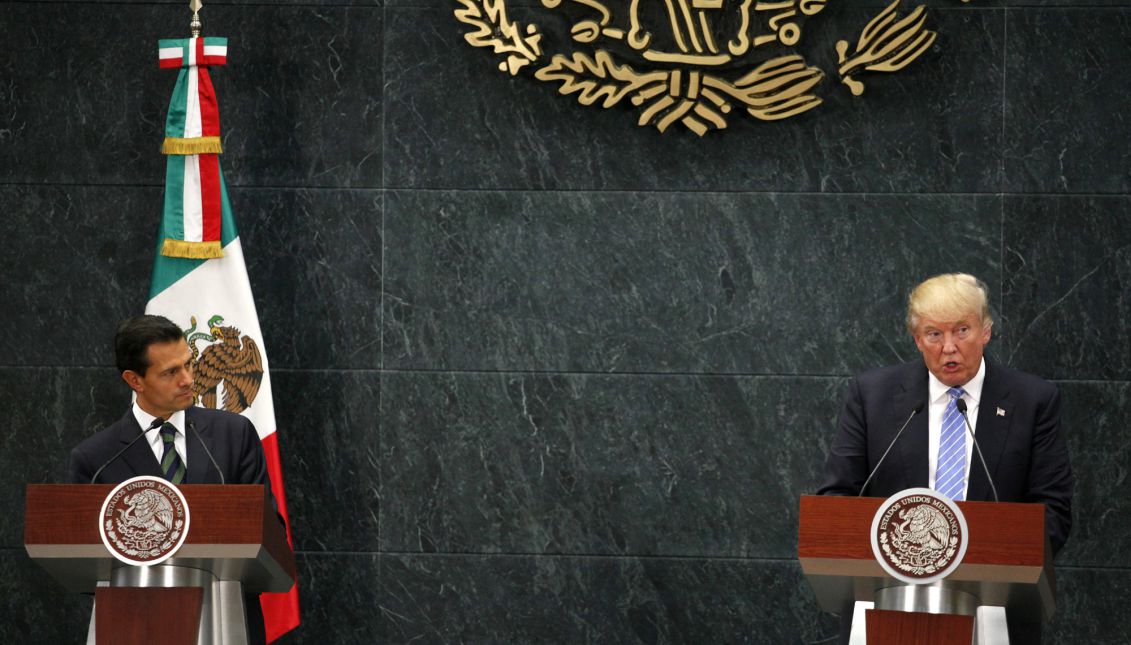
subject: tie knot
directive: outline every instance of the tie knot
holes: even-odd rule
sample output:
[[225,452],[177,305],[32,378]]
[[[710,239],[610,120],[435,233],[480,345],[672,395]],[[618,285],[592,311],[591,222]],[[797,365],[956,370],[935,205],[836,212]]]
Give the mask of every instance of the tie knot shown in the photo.
[[948,390],[948,394],[950,395],[952,399],[956,399],[962,397],[965,393],[964,389],[960,387],[953,387]]
[[165,423],[161,428],[160,433],[164,442],[169,443],[173,442],[176,434],[176,427],[170,423]]

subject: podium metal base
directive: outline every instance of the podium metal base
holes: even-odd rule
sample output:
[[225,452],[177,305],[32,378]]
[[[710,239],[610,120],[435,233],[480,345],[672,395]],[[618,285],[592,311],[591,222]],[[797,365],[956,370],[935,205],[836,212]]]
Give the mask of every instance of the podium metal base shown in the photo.
[[935,584],[923,585],[896,585],[877,589],[874,595],[874,609],[935,614],[952,614],[974,616],[979,604],[978,598],[972,594],[941,581]]
[[[203,599],[197,645],[249,645],[242,585],[235,581],[220,581],[208,571],[184,566],[170,564],[151,567],[120,566],[112,571],[108,587],[156,588],[195,587],[202,589]],[[87,641],[88,645],[95,645],[96,619],[97,609],[92,614]]]

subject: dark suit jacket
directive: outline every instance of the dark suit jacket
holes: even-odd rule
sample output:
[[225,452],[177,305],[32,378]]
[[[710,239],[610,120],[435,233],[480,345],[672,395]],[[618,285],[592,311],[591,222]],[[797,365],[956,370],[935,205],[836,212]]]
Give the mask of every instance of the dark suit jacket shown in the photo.
[[[1056,387],[1042,379],[986,361],[986,373],[977,417],[976,436],[1001,501],[1040,503],[1046,504],[1046,528],[1054,555],[1065,544],[1071,528],[1071,503],[1074,480],[1060,424],[1060,395]],[[837,433],[830,450],[819,494],[855,495],[916,404],[928,400],[928,372],[921,360],[905,364],[881,368],[860,374],[851,383],[840,414]],[[928,416],[925,408],[909,424],[902,437],[869,484],[867,495],[885,497],[909,487],[926,487],[928,482]],[[966,500],[993,501],[990,485],[975,452],[968,466],[970,474]]]
[[[986,359],[986,372],[978,411],[976,437],[1001,501],[1046,504],[1046,530],[1054,556],[1064,544],[1071,529],[1071,503],[1074,480],[1060,423],[1060,394],[1055,386],[1037,377],[1000,366]],[[917,403],[924,403],[924,411],[914,417],[868,486],[865,495],[885,497],[910,487],[928,487],[928,372],[921,359],[909,363],[870,370],[852,379],[839,416],[837,431],[826,462],[824,480],[817,494],[855,495]],[[966,500],[993,501],[993,495],[977,453],[973,453],[968,467],[970,474]]]
[[[184,484],[220,484],[220,476],[200,443],[205,442],[229,484],[260,484],[265,486],[271,506],[277,509],[271,488],[262,446],[255,428],[247,418],[227,412],[197,407],[186,409],[186,426],[192,424],[201,439],[186,427],[187,468]],[[72,450],[70,458],[71,481],[75,483],[90,483],[94,472],[142,431],[130,409],[122,419],[82,442]],[[102,470],[96,483],[118,483],[139,475],[163,476],[158,461],[145,438],[136,442],[119,457]],[[257,594],[248,594],[244,599],[251,644],[265,642],[263,617]]]

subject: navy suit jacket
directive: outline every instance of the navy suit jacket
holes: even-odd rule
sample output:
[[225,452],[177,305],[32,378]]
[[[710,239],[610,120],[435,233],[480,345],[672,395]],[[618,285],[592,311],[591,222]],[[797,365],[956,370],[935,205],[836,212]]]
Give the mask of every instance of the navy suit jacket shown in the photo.
[[[976,437],[1001,501],[1046,504],[1046,530],[1054,556],[1064,544],[1071,529],[1071,504],[1074,480],[1060,423],[1060,395],[1057,388],[1043,379],[995,364],[986,359],[986,372],[978,411]],[[857,495],[863,483],[916,405],[922,401],[925,410],[914,417],[868,486],[867,496],[885,497],[910,487],[928,487],[928,372],[921,359],[909,363],[870,370],[853,378],[842,406],[837,431],[827,459],[823,482],[817,494]],[[966,499],[976,501],[993,501],[992,491],[976,452],[968,465],[970,475]]]
[[[228,484],[260,484],[265,486],[270,505],[277,510],[270,483],[261,442],[253,425],[247,418],[228,412],[198,407],[185,409],[185,423],[195,428],[196,434],[186,427],[187,469],[183,484],[220,484],[220,476],[201,444],[206,443]],[[131,409],[118,421],[82,442],[72,450],[70,457],[71,480],[75,483],[90,483],[95,471],[137,436],[143,429],[137,422]],[[163,477],[158,460],[146,439],[139,439],[100,472],[97,483],[118,483],[139,475]],[[247,594],[245,598],[245,610],[251,643],[265,643],[263,616],[257,594]]]
[[[200,443],[206,443],[228,483],[239,484],[268,484],[268,474],[261,444],[254,426],[247,418],[232,413],[197,407],[185,409],[186,426],[191,423],[200,439],[186,427],[187,467],[184,484],[220,484],[220,476]],[[130,409],[120,420],[76,446],[71,453],[71,478],[74,483],[90,483],[95,470],[136,437],[142,430]],[[138,475],[163,476],[158,462],[146,439],[140,439],[99,473],[98,483],[117,483]]]

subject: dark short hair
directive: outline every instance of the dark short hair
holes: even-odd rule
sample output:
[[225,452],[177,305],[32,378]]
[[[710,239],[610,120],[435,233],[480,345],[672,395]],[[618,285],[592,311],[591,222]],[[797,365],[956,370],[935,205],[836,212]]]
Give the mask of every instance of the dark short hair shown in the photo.
[[148,366],[147,352],[149,345],[171,342],[184,339],[183,331],[173,322],[162,316],[142,315],[123,320],[118,326],[115,338],[115,355],[117,368],[121,372],[132,371],[144,376]]

